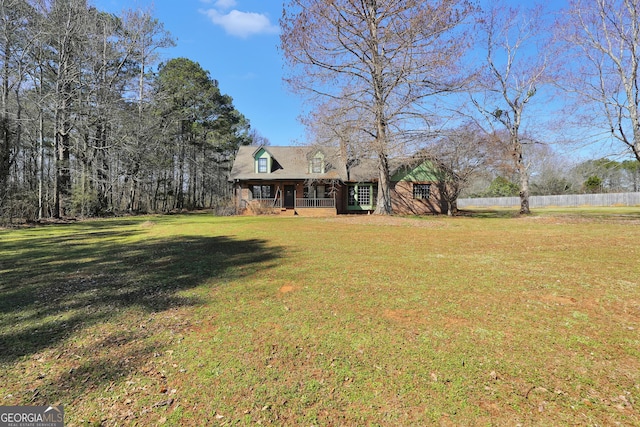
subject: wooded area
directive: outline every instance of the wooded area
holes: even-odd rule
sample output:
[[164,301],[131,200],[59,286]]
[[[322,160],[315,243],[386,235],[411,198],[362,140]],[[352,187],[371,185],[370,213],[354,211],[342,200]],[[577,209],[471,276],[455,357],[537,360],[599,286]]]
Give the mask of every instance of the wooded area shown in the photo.
[[0,0],[0,219],[6,222],[16,218],[31,220],[53,217],[106,215],[122,212],[162,212],[220,206],[228,200],[227,174],[237,147],[250,141],[248,120],[236,110],[230,96],[220,93],[217,82],[198,64],[186,58],[177,58],[159,64],[159,50],[175,45],[171,36],[151,14],[140,9],[127,11],[118,16],[97,10],[84,0]]

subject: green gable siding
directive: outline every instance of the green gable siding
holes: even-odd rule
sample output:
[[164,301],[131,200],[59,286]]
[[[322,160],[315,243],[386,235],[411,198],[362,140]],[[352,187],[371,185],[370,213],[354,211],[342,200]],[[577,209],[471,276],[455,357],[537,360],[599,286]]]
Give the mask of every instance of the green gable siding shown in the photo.
[[402,181],[415,182],[435,182],[441,180],[440,174],[430,161],[426,161],[413,168],[401,168],[391,177],[391,181],[398,182]]
[[269,173],[272,169],[272,157],[268,151],[267,151],[263,148],[261,148],[255,153],[254,158],[255,159],[254,166],[254,172],[258,174],[258,159],[262,158],[266,158],[267,160],[267,173]]

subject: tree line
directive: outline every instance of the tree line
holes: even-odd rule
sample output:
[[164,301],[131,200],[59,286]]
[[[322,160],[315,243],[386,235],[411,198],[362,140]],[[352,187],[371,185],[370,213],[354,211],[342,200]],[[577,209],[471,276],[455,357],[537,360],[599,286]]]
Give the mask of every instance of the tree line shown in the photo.
[[[488,0],[479,5],[466,0],[337,0],[331,1],[287,0],[281,20],[281,49],[289,72],[284,78],[292,89],[308,97],[314,107],[304,116],[313,142],[338,146],[347,165],[364,156],[375,156],[379,165],[377,213],[391,214],[389,157],[419,155],[436,162],[447,178],[443,193],[455,212],[455,199],[485,169],[495,169],[518,187],[522,213],[529,213],[528,198],[540,183],[540,174],[531,154],[548,143],[592,141],[613,147],[617,158],[640,163],[640,94],[638,72],[640,61],[640,0],[570,0],[564,9],[552,3],[539,6]],[[237,146],[255,141],[247,119],[234,107],[231,97],[221,93],[215,80],[196,63],[183,57],[160,63],[159,51],[175,44],[171,36],[149,11],[130,10],[117,15],[102,12],[83,0],[0,0],[0,220],[115,214],[122,212],[157,212],[225,206],[229,199],[228,174]],[[606,187],[592,174],[589,187]]]
[[165,212],[221,206],[228,200],[229,190],[226,178],[237,147],[252,141],[249,122],[234,106],[232,98],[220,92],[217,81],[196,62],[181,57],[160,63],[159,51],[174,45],[172,37],[148,10],[128,10],[116,15],[98,10],[85,0],[0,0],[0,219],[5,222],[15,218],[37,219],[116,214],[122,212]]
[[[531,196],[545,195],[584,194],[634,192],[640,192],[640,162],[632,160],[617,161],[607,158],[601,158],[580,162],[567,168],[555,161],[548,162],[544,159],[540,159],[540,166],[532,172],[531,183]],[[516,177],[494,171],[486,171],[477,176],[475,181],[464,190],[463,197],[509,197],[518,196],[519,188]]]
[[379,165],[377,214],[391,214],[389,157],[412,155],[429,159],[438,165],[447,180],[442,191],[453,212],[456,198],[481,172],[490,169],[509,170],[502,178],[516,183],[521,213],[529,213],[528,199],[534,190],[532,178],[540,184],[530,155],[545,144],[596,144],[613,147],[613,154],[634,164],[640,163],[640,49],[640,0],[569,0],[564,8],[553,2],[538,5],[502,0],[486,0],[480,4],[466,0],[337,0],[331,1],[287,0],[281,22],[281,47],[289,70],[286,79],[291,89],[314,103],[307,120],[312,140],[339,147],[347,163],[364,155],[375,156]]

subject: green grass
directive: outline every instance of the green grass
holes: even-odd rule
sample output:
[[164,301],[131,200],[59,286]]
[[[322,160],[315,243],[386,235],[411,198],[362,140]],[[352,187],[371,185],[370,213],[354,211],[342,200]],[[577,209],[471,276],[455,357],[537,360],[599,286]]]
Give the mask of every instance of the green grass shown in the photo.
[[14,230],[0,230],[0,405],[64,404],[67,425],[431,425],[640,425],[640,209],[536,210],[533,216],[519,217],[512,211],[475,211],[458,218],[381,218],[373,216],[348,216],[329,219],[258,217],[216,218],[206,214],[112,219]]

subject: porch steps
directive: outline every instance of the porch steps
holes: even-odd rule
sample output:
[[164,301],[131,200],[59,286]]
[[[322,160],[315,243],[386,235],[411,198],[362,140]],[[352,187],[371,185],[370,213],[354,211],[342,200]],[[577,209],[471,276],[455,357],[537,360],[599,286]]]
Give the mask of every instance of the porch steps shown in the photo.
[[295,216],[295,209],[288,209],[284,208],[280,210],[280,215],[285,216]]

